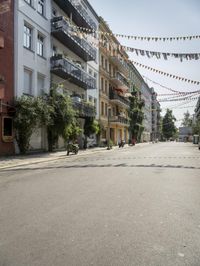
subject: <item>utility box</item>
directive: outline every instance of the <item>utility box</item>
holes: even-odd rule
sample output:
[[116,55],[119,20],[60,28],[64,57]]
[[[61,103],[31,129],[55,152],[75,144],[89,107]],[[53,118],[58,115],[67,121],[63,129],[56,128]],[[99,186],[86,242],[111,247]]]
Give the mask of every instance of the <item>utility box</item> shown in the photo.
[[199,135],[193,135],[193,144],[198,144],[199,142]]

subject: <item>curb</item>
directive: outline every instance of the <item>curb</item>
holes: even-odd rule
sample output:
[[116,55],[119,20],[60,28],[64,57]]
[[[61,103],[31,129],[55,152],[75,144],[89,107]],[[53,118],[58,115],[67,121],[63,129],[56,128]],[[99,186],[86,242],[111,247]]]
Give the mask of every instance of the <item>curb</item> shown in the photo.
[[[34,159],[31,163],[30,161],[23,163],[19,163],[21,162],[10,164],[11,165],[0,166],[0,171],[6,169],[19,167],[24,166],[31,165],[48,162],[52,162],[58,160],[65,160],[71,158],[72,158],[72,154],[71,156],[59,155],[52,158],[41,159],[40,161],[34,161]],[[122,148],[117,147],[119,146],[114,146],[112,149],[108,150],[105,148],[104,148],[97,150],[87,150],[84,152],[80,154],[80,153],[73,158],[77,158],[81,156],[84,156],[96,153],[103,152],[111,152],[117,149],[118,151],[118,149],[122,150],[132,148],[133,146],[128,146],[128,145]],[[134,147],[139,147],[144,145],[145,144],[143,142],[141,146],[140,143],[139,143],[134,146]],[[151,144],[149,143],[145,143],[146,144]]]

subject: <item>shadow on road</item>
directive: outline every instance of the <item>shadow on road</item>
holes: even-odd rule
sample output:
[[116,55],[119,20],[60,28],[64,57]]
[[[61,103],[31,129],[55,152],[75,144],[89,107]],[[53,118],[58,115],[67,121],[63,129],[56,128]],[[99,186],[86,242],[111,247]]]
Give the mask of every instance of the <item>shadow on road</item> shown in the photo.
[[38,170],[44,170],[63,169],[67,169],[94,168],[105,168],[120,167],[125,168],[123,167],[132,168],[169,168],[182,169],[186,169],[199,170],[200,168],[200,167],[191,166],[177,165],[169,165],[171,164],[166,165],[162,165],[150,164],[151,165],[143,164],[132,164],[132,165],[124,163],[120,163],[122,164],[96,164],[76,165],[78,164],[73,165],[69,165],[65,166],[66,165],[58,166],[39,167],[32,167],[34,168],[29,167],[17,168],[4,169],[0,170],[0,172],[19,171],[26,171],[31,170],[29,171]]

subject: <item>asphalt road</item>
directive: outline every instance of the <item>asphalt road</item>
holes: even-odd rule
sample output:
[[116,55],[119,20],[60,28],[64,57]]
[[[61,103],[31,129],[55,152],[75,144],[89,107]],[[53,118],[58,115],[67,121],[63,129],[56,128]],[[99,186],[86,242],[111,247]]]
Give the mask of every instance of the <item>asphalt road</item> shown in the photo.
[[55,162],[42,163],[10,169],[0,170],[0,266],[115,266],[200,266],[200,151],[191,144],[170,142],[166,143],[150,144],[81,156],[74,156]]

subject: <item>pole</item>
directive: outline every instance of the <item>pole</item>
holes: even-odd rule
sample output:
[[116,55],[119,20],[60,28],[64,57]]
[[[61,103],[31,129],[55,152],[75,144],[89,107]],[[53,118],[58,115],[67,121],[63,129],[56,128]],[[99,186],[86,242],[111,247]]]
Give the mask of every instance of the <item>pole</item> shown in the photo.
[[110,110],[108,107],[108,132],[107,145],[107,150],[110,150]]

